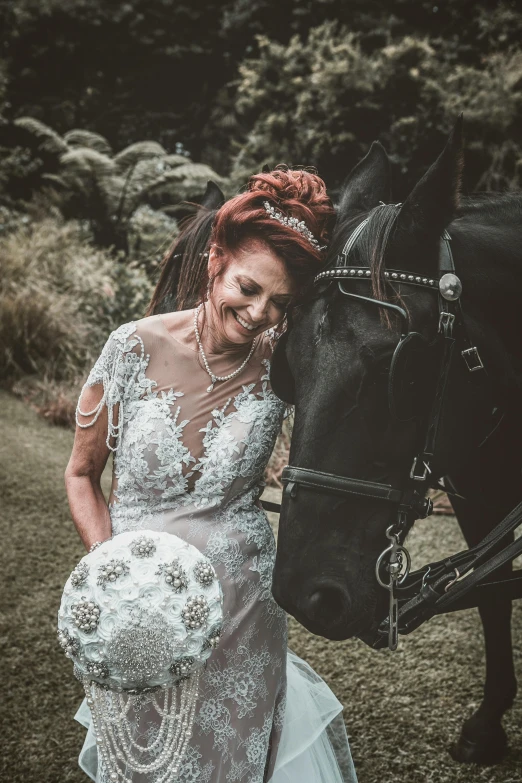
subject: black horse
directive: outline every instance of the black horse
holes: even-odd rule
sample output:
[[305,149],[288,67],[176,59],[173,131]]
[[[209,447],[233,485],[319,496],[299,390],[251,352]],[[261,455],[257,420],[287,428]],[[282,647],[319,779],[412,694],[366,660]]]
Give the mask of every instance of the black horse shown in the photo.
[[[371,271],[350,282],[350,293],[400,304],[408,312],[410,327],[426,337],[426,350],[417,352],[410,391],[401,400],[412,412],[401,421],[390,414],[387,395],[390,360],[399,339],[395,317],[387,309],[342,294],[336,282],[317,286],[311,296],[293,311],[291,328],[273,357],[273,386],[282,396],[295,402],[295,421],[290,454],[290,465],[403,487],[424,434],[427,400],[432,399],[438,365],[429,350],[439,327],[438,290],[392,283],[383,270],[402,269],[419,279],[438,278],[439,239],[448,229],[457,273],[463,285],[462,306],[465,329],[479,352],[487,374],[486,382],[476,380],[459,354],[451,366],[430,478],[443,480],[459,494],[452,502],[468,546],[476,544],[521,499],[522,435],[522,341],[522,195],[516,194],[460,198],[462,159],[461,119],[442,153],[402,205],[391,205],[390,164],[384,148],[377,142],[348,177],[343,187],[326,267],[334,265],[347,240],[364,218],[370,218],[353,249],[349,263]],[[332,494],[301,485],[294,498],[283,498],[273,590],[276,601],[313,633],[338,640],[356,636],[372,644],[377,626],[386,614],[387,593],[376,582],[375,563],[387,542],[385,531],[394,518],[393,506],[367,496]],[[466,722],[452,753],[457,760],[496,763],[506,751],[506,736],[501,724],[502,714],[511,706],[516,694],[510,623],[512,602],[486,600],[479,607],[485,634],[487,664],[484,697],[480,708]]]

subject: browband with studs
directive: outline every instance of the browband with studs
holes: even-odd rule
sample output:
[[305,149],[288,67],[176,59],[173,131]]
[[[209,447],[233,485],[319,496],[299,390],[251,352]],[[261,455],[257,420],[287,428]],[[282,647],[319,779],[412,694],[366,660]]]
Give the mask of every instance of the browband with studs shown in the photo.
[[[314,279],[314,284],[324,280],[353,278],[366,279],[371,278],[371,271],[366,267],[336,267],[320,272]],[[405,283],[411,284],[431,289],[439,287],[439,281],[434,279],[415,275],[393,270],[384,270],[384,277],[388,282]]]

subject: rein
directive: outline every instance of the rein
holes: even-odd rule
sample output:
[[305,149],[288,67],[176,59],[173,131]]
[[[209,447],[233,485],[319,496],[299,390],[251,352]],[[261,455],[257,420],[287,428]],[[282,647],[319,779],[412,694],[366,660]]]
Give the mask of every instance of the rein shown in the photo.
[[[412,523],[417,519],[427,518],[432,512],[432,502],[424,496],[431,486],[446,489],[430,479],[453,357],[458,349],[469,372],[485,376],[486,372],[477,348],[469,339],[464,322],[460,299],[463,284],[456,275],[449,234],[446,230],[440,240],[438,279],[419,276],[400,270],[383,270],[386,282],[420,287],[437,293],[439,315],[436,341],[441,347],[439,369],[433,401],[426,422],[423,446],[414,458],[403,489],[395,489],[391,485],[291,466],[283,470],[284,497],[290,501],[296,498],[300,486],[313,491],[331,494],[361,496],[397,506],[395,522],[386,529],[389,544],[378,557],[375,568],[377,582],[389,592],[389,616],[381,623],[374,646],[384,646],[386,637],[389,650],[397,649],[399,633],[409,633],[435,614],[458,609],[472,588],[485,589],[484,580],[501,565],[522,553],[522,538],[507,545],[499,552],[499,547],[522,521],[522,502],[476,546],[438,563],[432,563],[410,574],[410,555],[401,542]],[[349,254],[369,221],[369,216],[357,226],[348,239],[335,267],[323,271],[315,277],[314,284],[335,281],[344,296],[394,312],[401,320],[401,337],[391,362],[388,386],[390,409],[394,409],[401,354],[415,345],[428,346],[427,340],[417,332],[410,332],[407,312],[399,305],[347,291],[345,287],[351,280],[371,282],[371,271],[366,267],[349,266]],[[506,580],[511,597],[522,596],[522,579]],[[472,570],[473,574],[461,579]]]

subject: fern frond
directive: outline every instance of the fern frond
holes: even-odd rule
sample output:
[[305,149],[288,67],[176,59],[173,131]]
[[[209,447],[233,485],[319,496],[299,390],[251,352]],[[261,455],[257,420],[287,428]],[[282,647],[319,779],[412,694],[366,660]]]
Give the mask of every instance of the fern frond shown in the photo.
[[22,117],[14,120],[13,124],[18,128],[22,129],[33,138],[36,148],[41,151],[53,155],[60,155],[66,152],[68,149],[66,142],[62,139],[60,135],[53,130],[48,126],[38,120],[31,117]]
[[114,163],[121,174],[142,160],[153,158],[166,156],[166,150],[159,143],[151,141],[145,141],[132,144],[117,154],[114,158]]
[[88,148],[107,156],[111,157],[113,153],[109,142],[101,135],[87,130],[79,129],[74,129],[67,132],[64,136],[64,140],[68,146],[74,148],[81,147]]
[[63,168],[67,170],[81,175],[82,173],[91,175],[92,174],[98,177],[105,177],[114,175],[116,167],[113,161],[107,156],[87,147],[80,147],[76,149],[70,150],[61,157],[60,162]]

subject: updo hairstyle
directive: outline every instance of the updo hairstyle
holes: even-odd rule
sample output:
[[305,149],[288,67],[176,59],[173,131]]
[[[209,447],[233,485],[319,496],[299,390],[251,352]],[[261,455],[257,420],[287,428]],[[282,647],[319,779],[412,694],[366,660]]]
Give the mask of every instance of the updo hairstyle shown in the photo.
[[159,278],[147,311],[147,315],[192,308],[205,299],[209,283],[207,265],[209,246],[214,246],[220,260],[216,272],[217,276],[225,269],[233,254],[241,250],[248,250],[249,243],[258,240],[268,246],[284,264],[289,275],[296,284],[298,295],[305,289],[324,262],[325,253],[313,247],[306,237],[270,216],[262,205],[265,201],[284,216],[303,221],[320,246],[326,245],[335,214],[323,180],[310,170],[302,169],[291,170],[284,164],[269,172],[264,171],[251,177],[244,192],[227,201],[217,185],[210,183],[202,205],[191,205],[196,208],[196,213],[184,220],[180,233],[167,251],[161,266]]
[[284,264],[289,275],[297,285],[299,291],[308,283],[324,263],[324,252],[314,247],[303,234],[271,217],[264,208],[264,201],[287,217],[292,217],[303,222],[321,246],[325,246],[335,213],[323,180],[312,171],[301,169],[292,170],[282,164],[272,171],[256,174],[250,177],[246,191],[225,202],[216,214],[209,243],[223,260],[223,265],[218,268],[217,274],[221,273],[229,261],[229,257],[241,250],[247,250],[250,242],[256,240],[265,243]]

